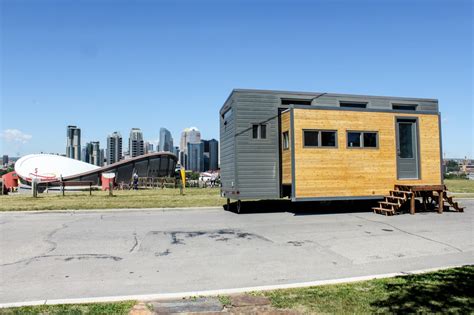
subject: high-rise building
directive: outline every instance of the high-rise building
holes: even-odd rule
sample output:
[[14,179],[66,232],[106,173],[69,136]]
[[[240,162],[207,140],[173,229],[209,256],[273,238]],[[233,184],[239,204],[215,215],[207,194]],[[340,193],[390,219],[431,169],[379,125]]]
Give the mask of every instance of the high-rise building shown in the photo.
[[213,170],[213,171],[218,169],[218,141],[214,139],[210,139],[212,140],[202,140],[203,146],[204,166],[204,170]]
[[173,150],[173,139],[169,130],[165,128],[160,128],[159,143],[159,148],[156,150],[163,152],[172,152]]
[[90,163],[97,166],[102,166],[101,155],[100,145],[99,141],[93,141],[95,142],[91,142],[91,154],[89,163]]
[[108,134],[107,141],[107,156],[106,160],[108,165],[112,164],[121,160],[123,156],[122,155],[122,137],[120,133],[116,131],[109,135]]
[[199,130],[195,127],[190,127],[192,128],[188,128],[184,129],[181,135],[180,148],[180,153],[179,160],[180,164],[186,168],[187,169],[189,168],[187,164],[188,161],[187,156],[188,145],[189,143],[196,144],[200,144],[201,142],[201,134]]
[[173,151],[173,153],[179,160],[180,150],[178,146],[174,146]]
[[145,154],[146,154],[150,153],[154,151],[154,147],[153,143],[151,143],[147,141],[144,144],[144,148]]
[[218,161],[219,159],[218,150],[219,152],[219,145],[217,140],[216,139],[212,139],[210,140],[209,141],[209,170],[210,170],[214,171],[219,169]]
[[104,164],[105,158],[105,154],[104,149],[100,149],[100,166],[103,166]]
[[2,165],[4,166],[8,165],[9,160],[9,156],[7,155],[3,155],[2,161]]
[[67,127],[67,137],[66,156],[73,159],[80,160],[81,160],[81,129],[71,125]]
[[93,163],[91,162],[92,152],[92,144],[93,143],[89,142],[85,144],[86,145],[82,148],[81,155],[81,161],[88,163]]
[[143,134],[140,128],[132,128],[130,132],[129,139],[129,153],[130,157],[136,157],[144,154],[144,147]]
[[200,172],[204,171],[204,145],[201,141],[200,143],[188,143],[186,169],[188,169],[196,172]]

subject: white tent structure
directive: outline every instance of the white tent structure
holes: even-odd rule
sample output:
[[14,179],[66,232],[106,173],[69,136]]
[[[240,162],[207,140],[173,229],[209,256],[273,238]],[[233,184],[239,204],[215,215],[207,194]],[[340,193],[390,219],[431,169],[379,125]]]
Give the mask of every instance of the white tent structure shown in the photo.
[[31,154],[20,158],[15,164],[15,170],[18,176],[29,182],[36,178],[39,183],[59,180],[61,177],[65,178],[74,175],[100,169],[100,167],[77,160],[57,155],[47,154]]

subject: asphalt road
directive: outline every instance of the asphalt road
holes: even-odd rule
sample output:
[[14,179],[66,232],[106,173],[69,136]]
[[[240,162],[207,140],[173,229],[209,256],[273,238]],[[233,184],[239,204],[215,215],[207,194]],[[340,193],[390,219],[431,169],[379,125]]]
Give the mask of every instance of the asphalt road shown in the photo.
[[217,209],[152,211],[13,213],[0,213],[0,303],[7,303],[38,300],[182,292],[292,283],[378,274],[474,263],[473,228],[474,200],[464,200],[460,203],[468,207],[464,213],[428,213],[387,217],[366,212],[327,214],[279,212],[271,213],[236,214]]

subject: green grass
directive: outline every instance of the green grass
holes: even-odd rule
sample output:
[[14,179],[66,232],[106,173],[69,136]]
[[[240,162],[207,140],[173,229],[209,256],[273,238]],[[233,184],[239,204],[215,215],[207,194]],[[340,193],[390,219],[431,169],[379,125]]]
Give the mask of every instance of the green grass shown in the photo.
[[77,315],[88,314],[92,315],[97,314],[112,314],[116,315],[123,314],[128,314],[131,309],[135,304],[135,301],[128,301],[124,302],[108,303],[84,304],[73,304],[69,305],[65,304],[61,305],[51,305],[29,306],[13,308],[0,309],[0,315],[60,315]]
[[99,191],[93,191],[91,197],[88,192],[66,192],[66,196],[56,193],[46,193],[38,194],[39,198],[34,198],[29,194],[17,194],[4,196],[0,196],[0,211],[19,210],[55,210],[78,209],[100,209],[123,208],[165,208],[188,207],[215,206],[221,206],[225,204],[225,199],[220,197],[219,188],[186,188],[183,196],[180,195],[179,189],[165,188],[166,189],[114,191],[114,196],[110,197],[107,192]]
[[226,295],[222,295],[218,296],[218,298],[220,302],[223,306],[230,306],[231,304],[231,300],[230,296]]
[[415,313],[464,314],[472,313],[474,309],[474,266],[467,266],[430,273],[344,284],[320,286],[315,287],[259,292],[254,294],[269,296],[273,307],[284,309],[294,309],[303,313],[314,314],[320,313],[343,314],[366,314],[370,313],[409,314]]
[[474,182],[473,180],[461,179],[445,179],[444,182],[450,192],[455,193],[473,193],[474,195]]

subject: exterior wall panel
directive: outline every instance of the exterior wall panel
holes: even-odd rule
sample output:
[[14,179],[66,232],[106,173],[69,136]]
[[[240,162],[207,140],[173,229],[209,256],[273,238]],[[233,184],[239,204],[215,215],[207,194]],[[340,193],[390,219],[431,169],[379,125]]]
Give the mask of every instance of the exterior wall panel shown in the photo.
[[[268,95],[256,93],[249,93],[243,94],[239,93],[236,99],[238,109],[236,117],[236,161],[238,176],[238,186],[241,199],[252,198],[279,198],[280,194],[279,179],[279,157],[278,152],[279,148],[278,137],[278,107],[280,103],[280,99],[274,95]],[[252,139],[252,124],[266,124],[266,139]]]
[[[440,146],[438,124],[438,116],[429,114],[409,114],[369,112],[315,110],[294,109],[295,139],[295,178],[296,198],[335,197],[385,195],[397,184],[441,184],[440,163]],[[419,129],[421,176],[420,180],[397,180],[395,118],[404,116],[411,117],[419,117]],[[303,129],[337,130],[337,140],[338,144],[336,148],[303,148]],[[346,132],[351,130],[364,131],[378,131],[379,148],[347,148]]]

